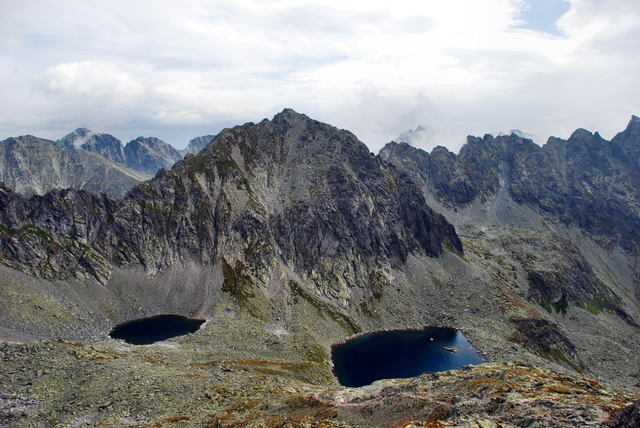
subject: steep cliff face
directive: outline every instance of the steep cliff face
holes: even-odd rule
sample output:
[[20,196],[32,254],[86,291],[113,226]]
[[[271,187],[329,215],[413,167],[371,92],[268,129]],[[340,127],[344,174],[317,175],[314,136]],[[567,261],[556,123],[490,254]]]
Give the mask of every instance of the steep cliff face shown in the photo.
[[[154,137],[139,137],[123,145],[121,141],[109,134],[95,132],[86,128],[80,128],[57,141],[57,144],[69,150],[82,150],[95,153],[111,161],[125,166],[137,172],[147,178],[154,175],[161,168],[169,169],[175,162],[182,159],[182,154],[166,142]],[[213,136],[205,136],[192,139],[186,153],[196,153],[212,140]],[[212,137],[207,141],[207,137]]]
[[[616,247],[623,229],[605,235],[580,223],[581,214],[607,187],[633,193],[626,185],[628,142],[608,143],[580,131],[567,142],[553,140],[543,149],[517,136],[472,138],[458,156],[441,147],[428,154],[403,144],[391,144],[375,157],[354,135],[287,109],[270,120],[224,130],[204,149],[137,185],[121,199],[79,190],[57,190],[28,199],[0,185],[0,340],[20,341],[57,337],[73,338],[74,342],[41,342],[33,345],[5,344],[0,351],[9,370],[0,370],[0,407],[21,405],[25,412],[8,416],[26,423],[90,423],[112,425],[181,421],[250,424],[328,418],[338,425],[395,424],[410,418],[457,423],[535,424],[565,426],[605,420],[637,397],[611,391],[581,375],[633,385],[638,382],[640,305],[634,295],[637,289],[632,252]],[[387,380],[358,390],[339,387],[331,372],[331,346],[359,332],[384,329],[420,328],[429,325],[457,327],[495,363],[403,381]],[[179,346],[130,347],[106,337],[115,323],[159,313],[176,313],[208,319],[199,332],[179,339]],[[529,364],[560,371],[580,373],[580,378],[544,371]],[[80,389],[65,378],[71,370],[78,374]],[[455,223],[455,227],[428,206],[435,206]],[[631,199],[614,192],[611,197],[631,205]],[[601,161],[580,166],[595,152]],[[2,388],[19,392],[19,397],[1,395]],[[130,415],[130,402],[146,403]]]
[[167,143],[155,137],[140,137],[127,143],[124,149],[125,162],[128,167],[145,173],[152,176],[161,168],[169,168],[176,162],[182,159],[182,155],[177,150]]
[[121,141],[111,135],[103,133],[97,133],[85,128],[80,128],[58,140],[58,144],[68,149],[81,149],[98,154],[107,159],[117,163],[125,163],[124,149]]
[[413,176],[423,189],[444,205],[450,207],[463,207],[475,201],[482,203],[493,201],[501,190],[506,191],[509,198],[518,204],[532,208],[543,216],[568,226],[576,226],[597,237],[607,239],[629,251],[636,251],[640,246],[640,174],[637,151],[640,146],[640,120],[634,116],[625,131],[619,134],[610,142],[583,129],[576,130],[567,141],[552,137],[543,148],[516,135],[494,137],[487,135],[482,138],[470,137],[458,156],[436,147],[431,154],[404,144],[391,143],[381,150],[381,156]]
[[43,194],[52,189],[69,187],[95,192],[102,192],[118,196],[122,196],[143,178],[140,175],[118,164],[112,162],[96,154],[74,149],[68,150],[61,147],[53,142],[31,136],[16,137],[0,142],[0,176],[5,185],[17,192],[26,195]]
[[180,151],[181,155],[193,154],[197,154],[209,144],[213,141],[216,136],[214,135],[206,135],[197,137],[190,140],[186,148]]
[[[24,202],[4,188],[5,197],[15,208],[5,215],[5,240],[2,250],[5,263],[15,267],[14,261],[29,266],[28,272],[61,279],[65,275],[78,275],[77,269],[51,267],[51,251],[35,251],[39,245],[64,247],[68,240],[81,243],[92,256],[87,262],[97,272],[96,279],[105,281],[105,260],[116,266],[134,266],[140,264],[151,274],[177,262],[194,261],[203,265],[227,265],[251,275],[254,281],[267,281],[267,273],[278,261],[315,284],[317,292],[347,304],[352,288],[360,287],[369,294],[371,276],[386,266],[396,266],[405,262],[410,254],[422,254],[431,257],[439,256],[445,248],[462,254],[462,247],[453,227],[441,216],[427,206],[418,189],[374,155],[350,133],[313,120],[286,109],[269,121],[237,127],[221,133],[213,144],[197,155],[189,156],[170,171],[162,171],[154,179],[138,185],[121,202],[74,191],[56,192]],[[76,257],[75,253],[62,252],[69,257]]]
[[[543,148],[517,135],[470,137],[457,155],[439,147],[428,153],[403,143],[390,143],[382,149],[380,156],[403,172],[420,187],[428,203],[444,213],[463,237],[466,256],[491,274],[500,294],[515,307],[509,318],[517,330],[512,339],[540,355],[569,360],[576,366],[600,365],[607,357],[598,354],[599,333],[607,330],[609,346],[623,342],[627,334],[636,334],[640,323],[640,265],[638,257],[640,246],[640,170],[633,154],[640,142],[640,122],[634,116],[625,131],[610,141],[582,129],[575,131],[567,141],[552,137]],[[632,350],[627,348],[628,358],[634,358]],[[629,333],[617,335],[623,329]]]

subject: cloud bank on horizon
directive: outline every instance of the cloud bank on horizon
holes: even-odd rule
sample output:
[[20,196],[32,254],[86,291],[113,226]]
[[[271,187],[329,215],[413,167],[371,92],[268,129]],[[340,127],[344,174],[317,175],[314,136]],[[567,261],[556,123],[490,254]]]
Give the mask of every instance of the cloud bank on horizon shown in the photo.
[[623,129],[630,115],[640,113],[640,85],[636,83],[640,68],[640,3],[636,0],[492,0],[370,1],[246,0],[222,1],[206,0],[103,1],[3,0],[0,6],[0,138],[29,133],[55,139],[82,125],[126,139],[152,134],[180,147],[195,135],[218,132],[222,127],[268,118],[286,106],[353,132],[374,151],[406,130],[424,124],[434,131],[426,148],[439,144],[458,150],[468,134],[499,133],[516,127],[534,135],[541,144],[551,135],[566,137],[577,126],[599,131],[606,138]]

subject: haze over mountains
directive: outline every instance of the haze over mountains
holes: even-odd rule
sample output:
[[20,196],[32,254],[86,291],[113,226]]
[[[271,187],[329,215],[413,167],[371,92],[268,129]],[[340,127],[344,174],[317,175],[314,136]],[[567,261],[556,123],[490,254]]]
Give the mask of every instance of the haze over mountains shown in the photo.
[[[300,422],[311,413],[327,426],[392,426],[407,420],[450,420],[460,424],[487,421],[519,427],[533,420],[541,426],[577,426],[595,424],[620,412],[637,394],[640,341],[640,119],[634,116],[625,130],[609,141],[580,128],[566,140],[551,138],[543,148],[517,135],[470,137],[458,155],[438,146],[429,153],[404,143],[391,142],[376,156],[353,134],[287,109],[270,119],[226,129],[196,155],[188,156],[134,187],[121,198],[75,189],[56,190],[27,199],[4,184],[0,189],[0,337],[40,341],[30,350],[9,346],[3,348],[10,371],[0,377],[0,388],[19,384],[25,401],[35,397],[34,391],[64,391],[44,394],[39,407],[15,418],[34,423],[46,417],[59,421],[73,420],[71,414],[90,414],[96,423],[118,425],[140,387],[143,395],[152,388],[141,383],[133,389],[119,371],[150,377],[158,400],[145,400],[139,411],[150,424],[186,413],[194,424],[211,420],[211,414],[222,414],[240,425],[282,417]],[[330,346],[360,332],[433,326],[457,327],[493,362],[488,365],[406,381],[384,380],[368,389],[352,390],[339,387],[331,373]],[[203,328],[174,347],[125,348],[105,336],[115,323],[158,313],[175,313],[208,319]],[[137,139],[123,147],[114,139],[80,130],[57,149],[98,158],[113,165],[149,167],[173,156],[159,140]],[[99,404],[65,403],[74,386],[60,384],[60,373],[77,368],[82,379],[81,394]],[[59,336],[92,345],[41,342]],[[44,366],[62,368],[34,378],[31,373]],[[183,400],[168,399],[179,391]]]
[[178,150],[156,137],[139,137],[123,145],[121,141],[109,134],[95,132],[85,128],[80,128],[54,142],[31,136],[12,138],[0,142],[0,175],[4,184],[25,195],[37,194],[41,195],[52,189],[72,188],[105,193],[115,196],[122,197],[136,184],[153,176],[161,168],[167,169],[187,154],[195,154],[215,137],[211,135],[193,138],[184,150]]
[[183,150],[178,150],[169,144],[155,137],[139,137],[123,145],[121,141],[109,134],[97,133],[85,128],[80,128],[58,140],[58,144],[68,149],[81,149],[96,153],[113,162],[122,164],[132,169],[152,176],[161,168],[167,169],[187,154],[195,154],[207,145],[216,136],[210,135],[193,138]]

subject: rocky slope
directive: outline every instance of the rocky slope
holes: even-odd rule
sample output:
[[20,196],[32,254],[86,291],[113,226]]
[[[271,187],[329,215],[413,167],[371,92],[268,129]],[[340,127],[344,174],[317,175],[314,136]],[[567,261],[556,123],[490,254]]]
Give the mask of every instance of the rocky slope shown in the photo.
[[85,128],[80,128],[58,140],[58,144],[68,149],[80,149],[98,154],[107,159],[117,163],[126,164],[124,149],[121,141],[111,135],[103,133],[97,133]]
[[[406,174],[420,188],[429,204],[445,214],[463,237],[467,254],[474,250],[482,257],[481,262],[504,290],[514,290],[539,313],[535,317],[518,315],[511,320],[520,326],[553,323],[565,329],[567,337],[577,347],[597,350],[597,331],[607,331],[617,347],[629,334],[636,335],[639,321],[640,271],[639,254],[640,234],[640,170],[634,156],[634,148],[640,147],[640,120],[634,116],[626,129],[609,142],[583,129],[576,130],[567,141],[552,137],[543,148],[516,135],[471,137],[457,155],[440,146],[429,153],[403,143],[390,143],[381,150],[380,156]],[[572,350],[565,345],[564,354],[582,355],[582,360],[607,360],[606,351],[596,355]],[[541,355],[550,352],[530,343]],[[516,340],[526,344],[529,340],[515,335]],[[583,317],[584,310],[595,317]],[[632,353],[632,346],[622,353]]]
[[139,137],[127,143],[124,149],[125,162],[128,167],[152,176],[161,168],[169,169],[176,162],[182,159],[180,152],[167,143],[155,137]]
[[204,136],[193,139],[184,151],[179,151],[163,141],[153,137],[140,137],[124,145],[121,141],[109,134],[95,132],[85,128],[79,128],[54,143],[50,141],[29,136],[8,139],[0,143],[0,178],[6,187],[26,196],[41,195],[53,189],[70,188],[95,192],[103,192],[114,196],[121,197],[136,184],[153,176],[161,168],[169,169],[176,162],[182,159],[184,154],[198,152],[212,140],[214,136]]
[[[542,217],[568,227],[575,226],[597,238],[603,238],[629,252],[636,252],[640,242],[640,169],[637,160],[640,143],[640,119],[634,116],[626,129],[609,142],[605,140],[597,133],[593,134],[583,129],[576,130],[567,141],[553,137],[542,147],[516,135],[493,137],[487,134],[482,138],[470,137],[457,156],[441,146],[428,153],[405,144],[391,143],[380,152],[382,157],[413,176],[415,181],[439,203],[448,208],[468,207],[475,202],[485,204],[490,201],[499,201],[503,194],[518,205],[534,209]],[[507,224],[519,221],[506,214],[495,221]]]
[[[286,109],[272,119],[224,130],[211,145],[138,185],[122,199],[73,190],[55,191],[27,199],[4,187],[0,187],[0,339],[37,344],[5,344],[0,351],[0,418],[18,423],[94,425],[179,424],[226,426],[437,426],[442,423],[477,426],[594,426],[607,421],[637,398],[639,352],[637,280],[632,251],[622,240],[626,225],[607,234],[584,220],[589,200],[603,193],[607,175],[568,180],[585,168],[561,166],[543,173],[569,189],[555,204],[577,214],[566,222],[533,200],[548,183],[520,170],[535,165],[537,149],[518,137],[472,139],[464,157],[437,148],[430,155],[401,144],[390,145],[376,157],[354,135]],[[330,346],[360,332],[430,325],[457,327],[495,363],[471,369],[404,381],[384,381],[359,389],[341,388],[331,373]],[[208,319],[201,331],[176,341],[147,347],[131,347],[106,337],[114,323],[156,313],[178,313]],[[614,184],[626,192],[615,197],[632,208],[632,179],[616,169]],[[41,342],[58,336],[83,342]],[[77,373],[79,382],[68,382],[70,372]],[[512,194],[528,195],[527,203]]]
[[[70,150],[77,149],[96,153],[109,160],[123,165],[147,178],[152,177],[161,168],[169,169],[176,162],[182,159],[183,155],[169,144],[155,137],[139,137],[123,145],[121,141],[109,134],[95,132],[85,128],[80,128],[58,140],[58,144]],[[203,141],[199,139],[193,139],[191,149],[195,150]]]
[[188,154],[196,154],[206,147],[209,143],[213,141],[216,135],[207,135],[203,136],[197,137],[190,140],[186,148],[179,152],[184,156]]
[[70,187],[95,192],[102,192],[118,196],[122,196],[143,178],[135,172],[95,154],[82,150],[68,150],[57,146],[54,142],[31,136],[15,137],[0,142],[0,176],[5,185],[17,192],[28,196],[34,194],[41,195],[52,189]]
[[[583,279],[570,280],[565,276],[561,279],[546,266],[546,272],[530,270],[528,276],[532,290],[543,305],[585,304],[590,299],[605,308],[613,310],[626,319],[621,307],[622,303],[637,303],[640,283],[639,257],[640,239],[640,171],[634,151],[640,146],[640,119],[634,116],[626,129],[609,142],[583,129],[576,130],[567,141],[552,137],[543,148],[515,135],[494,137],[488,135],[482,138],[470,137],[458,156],[439,146],[430,153],[402,144],[390,143],[381,152],[381,156],[407,174],[421,187],[426,198],[457,225],[459,229],[471,234],[480,228],[518,227],[547,232],[566,241],[566,251],[576,264],[568,269]],[[624,267],[616,266],[614,260],[597,260],[593,247],[623,262]],[[605,283],[618,295],[609,295]],[[597,270],[613,272],[598,275]]]
[[[54,193],[26,201],[3,188],[4,199],[18,202],[5,204],[5,212],[12,221],[4,224],[16,243],[1,250],[9,260],[14,260],[18,255],[6,253],[32,234],[19,232],[34,227],[52,239],[44,239],[47,244],[70,238],[87,245],[115,266],[143,265],[147,272],[154,273],[180,261],[192,260],[203,265],[235,263],[238,274],[245,269],[254,273],[271,268],[274,261],[284,263],[298,275],[309,276],[323,294],[348,301],[354,287],[370,293],[371,275],[384,276],[382,269],[404,263],[411,253],[439,256],[445,247],[460,254],[463,248],[452,226],[429,208],[415,188],[407,184],[397,172],[369,153],[368,149],[351,134],[311,120],[288,109],[269,121],[228,130],[221,134],[213,145],[135,188],[123,201],[113,204],[98,202],[95,196],[73,191]],[[38,266],[40,270],[30,272],[45,277],[65,279],[73,274],[73,269],[51,271],[41,259],[31,254],[18,262]],[[66,219],[82,217],[81,225]]]
[[[130,346],[113,343],[88,345],[76,342],[48,342],[12,346],[0,345],[4,370],[0,374],[0,390],[11,390],[12,394],[0,393],[0,424],[6,425],[139,427],[144,426],[283,427],[434,427],[485,428],[530,427],[547,428],[602,427],[613,418],[611,427],[633,427],[625,422],[634,420],[632,404],[639,396],[581,376],[560,374],[523,363],[494,363],[406,379],[382,380],[361,388],[347,388],[331,383],[332,374],[323,353],[313,354],[299,342],[245,326],[244,330],[217,331],[218,335],[204,336],[199,332],[183,340],[179,346]],[[256,357],[258,342],[269,347],[271,355]],[[222,344],[215,350],[203,345],[222,336]],[[227,339],[231,334],[250,349],[243,349]],[[29,371],[22,370],[28,361]],[[296,334],[298,340],[309,340]]]

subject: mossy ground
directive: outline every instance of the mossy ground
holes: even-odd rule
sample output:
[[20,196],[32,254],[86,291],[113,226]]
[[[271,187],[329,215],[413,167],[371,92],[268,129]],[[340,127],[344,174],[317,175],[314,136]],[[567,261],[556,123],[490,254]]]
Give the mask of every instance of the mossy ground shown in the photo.
[[[113,341],[90,345],[77,342],[53,341],[30,345],[1,345],[3,370],[0,374],[0,402],[22,403],[13,410],[1,407],[0,422],[8,422],[17,427],[40,426],[86,426],[175,427],[179,426],[254,427],[373,427],[404,426],[410,421],[422,424],[432,420],[444,426],[466,426],[476,420],[484,420],[491,424],[477,426],[516,426],[527,417],[549,426],[565,427],[592,424],[605,415],[616,413],[638,396],[619,391],[613,392],[606,385],[584,378],[554,373],[525,364],[495,363],[408,379],[380,381],[377,386],[354,389],[339,387],[331,375],[322,347],[306,346],[299,336],[283,339],[271,338],[280,357],[246,357],[256,349],[243,351],[237,348],[202,347],[222,328],[237,332],[231,323],[188,336],[177,346],[129,346]],[[249,326],[244,336],[245,343],[257,346],[258,325]],[[29,370],[23,370],[28,361]]]
[[602,312],[605,308],[606,307],[604,303],[599,299],[597,297],[586,302],[586,307],[588,311],[595,315],[597,315]]
[[61,325],[70,324],[76,321],[77,315],[70,309],[62,305],[55,300],[41,293],[37,293],[26,286],[13,283],[4,283],[0,288],[0,307],[3,307],[11,316],[29,323],[39,325],[48,324]]

